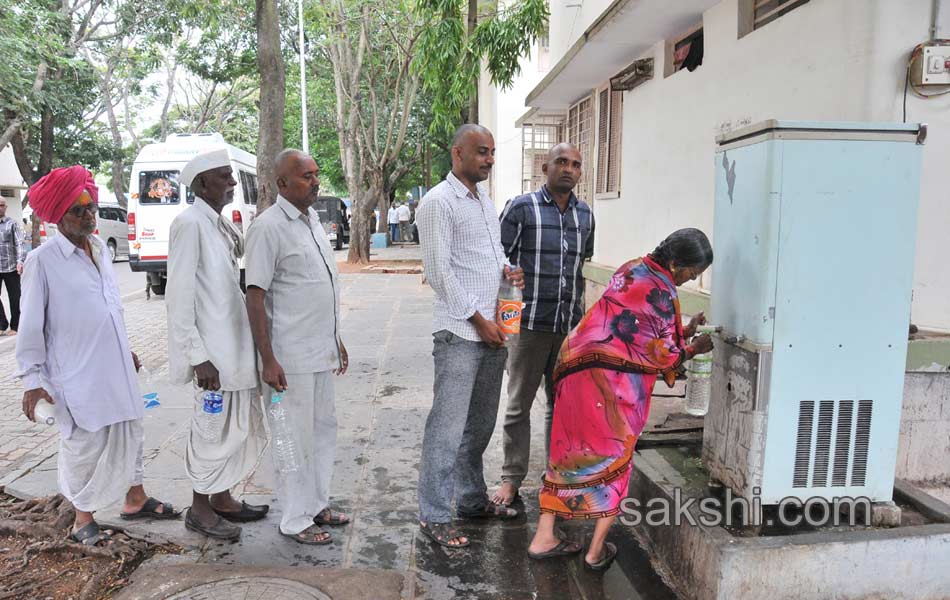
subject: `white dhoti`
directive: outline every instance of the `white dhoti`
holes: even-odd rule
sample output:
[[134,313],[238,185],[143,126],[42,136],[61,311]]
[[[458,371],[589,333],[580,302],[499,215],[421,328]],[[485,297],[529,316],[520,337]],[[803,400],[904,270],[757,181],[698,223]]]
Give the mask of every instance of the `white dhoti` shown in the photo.
[[[334,384],[332,371],[286,375],[288,387],[281,401],[290,417],[293,439],[298,452],[298,470],[286,476],[278,474],[277,479],[278,494],[282,513],[280,529],[284,534],[296,534],[313,525],[313,518],[328,506],[335,454],[337,431],[337,421],[335,411]],[[272,388],[266,387],[267,399],[273,392]]]
[[221,391],[223,398],[220,423],[221,429],[219,441],[211,442],[203,438],[195,423],[202,411],[204,391],[196,388],[194,411],[186,454],[186,470],[195,492],[208,495],[228,491],[248,475],[257,463],[266,441],[266,435],[258,388],[236,391]]
[[75,426],[69,438],[61,437],[58,461],[58,481],[60,492],[80,511],[93,512],[107,507],[124,498],[129,488],[143,483],[143,455],[144,433],[141,419],[114,423],[92,433]]

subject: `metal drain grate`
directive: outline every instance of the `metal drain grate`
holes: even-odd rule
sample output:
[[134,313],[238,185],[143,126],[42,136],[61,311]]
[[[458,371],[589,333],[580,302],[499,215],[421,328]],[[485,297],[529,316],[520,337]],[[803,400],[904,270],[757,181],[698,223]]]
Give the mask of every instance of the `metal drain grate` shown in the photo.
[[253,598],[269,600],[332,600],[330,596],[308,585],[287,579],[267,577],[236,577],[198,585],[170,596],[165,600],[232,600],[238,598]]

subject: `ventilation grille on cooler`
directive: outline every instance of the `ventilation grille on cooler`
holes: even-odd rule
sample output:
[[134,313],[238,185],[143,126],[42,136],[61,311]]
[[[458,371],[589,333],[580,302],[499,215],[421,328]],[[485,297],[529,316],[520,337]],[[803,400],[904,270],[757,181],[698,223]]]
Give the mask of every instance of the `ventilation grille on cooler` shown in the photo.
[[792,487],[798,488],[811,487],[818,488],[831,487],[864,486],[866,482],[867,465],[873,404],[873,400],[849,400],[801,401],[799,408],[798,424]]

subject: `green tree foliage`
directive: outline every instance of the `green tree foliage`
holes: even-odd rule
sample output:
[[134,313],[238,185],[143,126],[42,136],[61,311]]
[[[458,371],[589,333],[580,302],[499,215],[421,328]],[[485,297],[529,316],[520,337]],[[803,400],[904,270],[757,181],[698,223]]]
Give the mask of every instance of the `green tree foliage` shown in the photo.
[[[514,79],[520,72],[519,59],[529,53],[533,44],[545,30],[548,14],[546,0],[519,0],[506,8],[496,10],[497,3],[493,2],[486,8],[482,3],[474,30],[469,32],[465,22],[470,18],[467,0],[417,0],[414,11],[429,25],[422,32],[413,63],[414,68],[421,76],[424,87],[432,98],[432,133],[447,135],[458,126],[463,112],[477,91],[480,63],[484,60],[493,84],[506,88],[511,86]],[[470,121],[475,122],[478,115],[467,115]]]

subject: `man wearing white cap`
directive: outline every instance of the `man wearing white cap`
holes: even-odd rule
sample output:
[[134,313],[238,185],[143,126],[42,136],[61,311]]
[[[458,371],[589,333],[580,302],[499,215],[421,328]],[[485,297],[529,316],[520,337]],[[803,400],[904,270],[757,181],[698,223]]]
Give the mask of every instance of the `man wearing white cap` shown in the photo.
[[186,469],[193,486],[193,501],[184,521],[187,528],[212,538],[233,541],[239,537],[241,528],[226,521],[245,522],[264,518],[269,506],[255,506],[235,500],[229,491],[249,473],[257,461],[266,440],[259,397],[254,350],[240,280],[239,260],[244,253],[243,235],[220,213],[225,205],[231,202],[236,184],[226,149],[203,153],[193,158],[180,172],[180,184],[189,186],[196,196],[194,204],[175,218],[170,229],[166,299],[168,320],[169,368],[172,381],[179,384],[195,383],[195,403],[186,455]]

